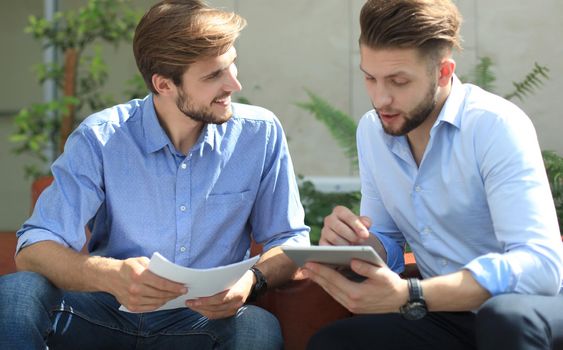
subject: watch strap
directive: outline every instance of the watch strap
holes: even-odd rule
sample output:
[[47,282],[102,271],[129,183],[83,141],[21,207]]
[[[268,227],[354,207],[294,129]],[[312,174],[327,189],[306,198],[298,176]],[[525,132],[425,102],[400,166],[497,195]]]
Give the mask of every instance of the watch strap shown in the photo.
[[419,280],[415,278],[410,278],[407,280],[409,291],[409,302],[422,301],[424,302],[423,293],[421,285],[420,280]]
[[267,281],[264,275],[259,269],[254,266],[249,269],[254,273],[256,279],[256,283],[253,286],[250,294],[248,298],[247,299],[248,302],[252,302],[256,301],[258,297],[264,293],[267,289]]

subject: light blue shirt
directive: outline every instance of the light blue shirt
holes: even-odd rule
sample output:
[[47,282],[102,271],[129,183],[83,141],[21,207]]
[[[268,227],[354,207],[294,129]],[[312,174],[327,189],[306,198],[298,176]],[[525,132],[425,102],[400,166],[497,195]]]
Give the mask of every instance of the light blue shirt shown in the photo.
[[139,256],[150,256],[157,251],[170,260],[180,265],[198,268],[214,267],[240,261],[246,256],[252,237],[267,249],[281,245],[309,245],[309,228],[304,225],[304,215],[286,139],[279,121],[270,111],[254,106],[233,104],[233,118],[221,125],[206,125],[197,141],[186,156],[178,152],[160,125],[156,115],[151,95],[142,100],[136,100],[104,110],[89,117],[70,135],[63,154],[53,165],[54,184],[44,191],[38,201],[32,216],[17,233],[19,237],[17,249],[48,239],[79,251],[85,242],[84,227],[87,222],[92,233],[88,246],[90,254],[121,259]]
[[553,202],[535,131],[529,118],[514,104],[470,84],[463,84],[454,76],[452,90],[430,133],[430,139],[419,168],[414,160],[406,136],[396,137],[384,133],[377,115],[373,110],[364,115],[359,124],[357,135],[362,189],[361,214],[373,219],[372,231],[382,242],[388,254],[388,264],[396,271],[403,270],[402,249],[407,241],[415,255],[418,266],[424,278],[452,273],[467,268],[477,281],[493,295],[512,292],[516,293],[552,295],[558,293],[561,285],[563,248]]

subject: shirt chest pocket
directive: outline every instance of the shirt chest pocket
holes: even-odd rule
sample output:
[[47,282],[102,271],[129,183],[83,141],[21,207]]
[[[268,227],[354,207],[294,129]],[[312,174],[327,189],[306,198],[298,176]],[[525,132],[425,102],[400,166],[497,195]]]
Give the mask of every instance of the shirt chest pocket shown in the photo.
[[210,194],[206,201],[206,206],[207,208],[211,207],[229,205],[235,205],[238,203],[242,204],[250,201],[250,190],[245,190],[247,191],[233,193],[217,194]]
[[[231,255],[227,252],[238,253],[247,249],[236,249],[241,245],[246,246],[250,240],[250,230],[249,219],[254,203],[251,190],[243,192],[209,195],[205,204],[205,225],[201,226],[201,233],[204,234],[197,239],[206,241],[204,246],[220,246],[224,247],[224,254]],[[241,258],[238,256],[230,260],[234,261]]]

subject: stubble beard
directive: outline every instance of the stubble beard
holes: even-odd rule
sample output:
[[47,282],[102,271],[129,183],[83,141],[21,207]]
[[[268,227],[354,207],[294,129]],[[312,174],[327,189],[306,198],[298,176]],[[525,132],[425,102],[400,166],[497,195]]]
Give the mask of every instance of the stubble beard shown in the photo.
[[381,119],[381,117],[374,106],[379,118],[384,131],[386,133],[393,136],[402,136],[407,134],[418,127],[428,119],[428,118],[434,110],[437,104],[437,83],[433,82],[428,90],[428,92],[424,99],[410,112],[406,116],[400,115],[404,122],[400,128],[395,130],[385,125]]
[[[230,119],[232,115],[232,110],[230,107],[226,113],[218,115],[213,112],[210,106],[208,107],[204,106],[198,107],[191,105],[189,98],[182,90],[179,90],[178,96],[176,99],[176,105],[179,110],[187,117],[195,121],[202,122],[206,124],[217,124],[219,125],[224,123]],[[216,99],[221,99],[228,96],[228,94],[223,95]]]

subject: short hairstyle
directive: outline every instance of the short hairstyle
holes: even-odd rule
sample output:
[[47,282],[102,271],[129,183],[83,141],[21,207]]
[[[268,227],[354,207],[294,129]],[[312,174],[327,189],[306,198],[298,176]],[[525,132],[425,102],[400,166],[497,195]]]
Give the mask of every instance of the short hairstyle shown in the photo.
[[459,32],[462,19],[457,7],[449,0],[368,0],[361,9],[360,17],[361,33],[359,43],[373,49],[404,48],[417,48],[421,54],[426,57],[438,58],[447,50],[454,48],[461,49],[461,40]]
[[246,26],[246,20],[235,13],[212,8],[200,0],[163,0],[151,7],[142,18],[137,26],[133,41],[133,50],[137,66],[147,86],[154,94],[158,93],[152,83],[152,75],[158,74],[172,80],[178,87],[182,82],[182,75],[191,64],[203,58],[215,57],[224,54],[232,47],[241,30]]

